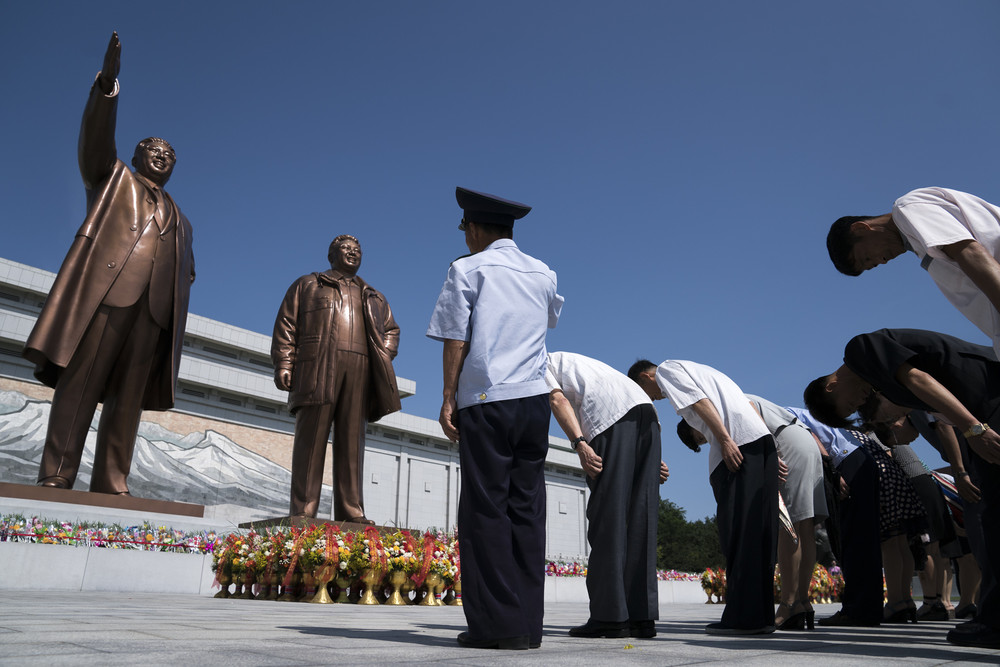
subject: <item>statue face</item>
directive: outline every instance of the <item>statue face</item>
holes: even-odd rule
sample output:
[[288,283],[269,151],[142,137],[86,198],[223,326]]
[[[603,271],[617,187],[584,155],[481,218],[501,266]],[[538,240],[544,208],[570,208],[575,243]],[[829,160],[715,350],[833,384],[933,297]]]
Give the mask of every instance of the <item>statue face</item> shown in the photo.
[[335,248],[331,263],[333,268],[338,270],[346,274],[353,275],[359,270],[362,258],[362,251],[359,244],[351,240],[344,240],[338,244]]
[[176,156],[171,146],[165,142],[156,141],[144,144],[137,145],[132,163],[138,173],[161,186],[165,184],[169,179],[176,161]]

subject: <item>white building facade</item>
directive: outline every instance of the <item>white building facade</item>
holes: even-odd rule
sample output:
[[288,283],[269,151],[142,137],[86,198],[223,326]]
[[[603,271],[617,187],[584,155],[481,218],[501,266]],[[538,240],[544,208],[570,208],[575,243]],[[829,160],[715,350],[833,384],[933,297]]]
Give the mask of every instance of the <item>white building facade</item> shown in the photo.
[[[286,393],[274,387],[270,351],[270,337],[193,314],[188,317],[174,409],[167,412],[144,412],[130,478],[133,495],[206,505],[206,516],[232,523],[287,515],[294,418],[287,412]],[[458,447],[446,439],[436,421],[399,412],[367,426],[364,491],[366,515],[379,524],[419,530],[433,528],[452,530],[456,522],[460,480]],[[32,366],[20,354],[56,274],[0,258],[0,462],[0,481],[33,484],[43,444],[51,391],[32,378]],[[547,517],[546,553],[550,559],[579,559],[587,556],[585,507],[589,492],[577,457],[565,439],[551,437],[546,463]],[[97,421],[95,417],[76,488],[87,489]],[[320,516],[331,516],[332,459],[328,451]],[[400,395],[404,398],[415,394],[416,382],[398,377]]]

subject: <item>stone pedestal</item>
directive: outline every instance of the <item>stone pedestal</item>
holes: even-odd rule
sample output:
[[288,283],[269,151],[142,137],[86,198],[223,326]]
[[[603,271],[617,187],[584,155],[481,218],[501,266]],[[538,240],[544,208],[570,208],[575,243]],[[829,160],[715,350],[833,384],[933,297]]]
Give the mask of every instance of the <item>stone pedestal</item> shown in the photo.
[[204,506],[187,503],[148,499],[131,496],[126,496],[21,484],[16,484],[0,482],[0,498],[10,498],[61,503],[137,511],[155,514],[166,514],[200,518],[204,517]]

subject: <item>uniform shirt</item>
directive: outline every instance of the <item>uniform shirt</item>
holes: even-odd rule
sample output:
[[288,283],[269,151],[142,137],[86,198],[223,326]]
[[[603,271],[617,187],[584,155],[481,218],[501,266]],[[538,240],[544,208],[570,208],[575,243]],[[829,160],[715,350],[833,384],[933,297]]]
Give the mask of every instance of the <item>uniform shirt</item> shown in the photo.
[[861,445],[860,441],[849,432],[843,429],[830,427],[814,418],[808,410],[802,408],[788,407],[787,409],[794,415],[816,435],[827,451],[830,456],[834,466],[838,466]]
[[933,410],[896,379],[896,372],[905,363],[928,373],[949,391],[980,421],[988,421],[1000,408],[1000,364],[991,348],[971,343],[945,334],[915,329],[884,329],[856,336],[850,340],[845,349],[844,362],[848,368],[874,387],[888,400],[898,405],[928,411]]
[[583,436],[589,441],[609,428],[636,406],[653,403],[647,394],[630,378],[602,362],[579,354],[564,352],[549,353],[545,380],[550,390],[561,389],[575,412],[580,423]]
[[970,194],[942,188],[922,188],[911,192],[898,199],[892,208],[892,218],[911,250],[920,257],[921,263],[950,302],[990,338],[995,350],[1000,354],[1000,314],[986,296],[961,269],[958,265],[943,252],[942,247],[964,240],[974,240],[980,243],[990,255],[1000,261],[1000,208]]
[[722,461],[721,447],[715,436],[691,406],[702,399],[709,399],[717,410],[730,437],[740,446],[750,443],[770,434],[766,426],[740,388],[727,376],[708,366],[689,361],[667,360],[658,366],[655,375],[657,384],[678,413],[694,428],[703,434],[710,444],[709,459],[709,471],[713,471]]
[[556,291],[557,283],[556,274],[540,261],[522,253],[511,239],[498,239],[482,251],[453,261],[439,296],[426,335],[435,340],[457,340],[469,342],[468,352],[460,374],[456,399],[459,410],[476,404],[520,398],[549,393],[544,377],[546,361],[546,330],[556,326],[564,299]]

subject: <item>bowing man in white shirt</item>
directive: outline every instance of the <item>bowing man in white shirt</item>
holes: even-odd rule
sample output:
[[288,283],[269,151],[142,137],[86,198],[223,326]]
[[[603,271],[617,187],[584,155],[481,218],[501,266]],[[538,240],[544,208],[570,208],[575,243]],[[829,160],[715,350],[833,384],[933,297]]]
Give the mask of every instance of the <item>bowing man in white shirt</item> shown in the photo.
[[726,561],[727,595],[721,621],[706,626],[706,633],[721,635],[754,635],[774,632],[773,582],[778,532],[778,459],[775,442],[765,423],[735,382],[711,367],[688,361],[667,360],[658,366],[645,359],[634,363],[627,374],[654,400],[667,398],[680,416],[705,436],[709,443],[710,480],[717,503],[717,521],[721,548]]
[[657,415],[649,397],[630,378],[598,360],[574,353],[558,352],[549,353],[546,375],[552,412],[579,456],[591,492],[587,510],[590,551],[587,585],[590,602],[590,617],[586,624],[570,629],[571,637],[654,637],[658,608],[656,568],[656,543],[659,500],[658,483],[665,482],[669,474],[666,464],[660,460],[660,430]]

